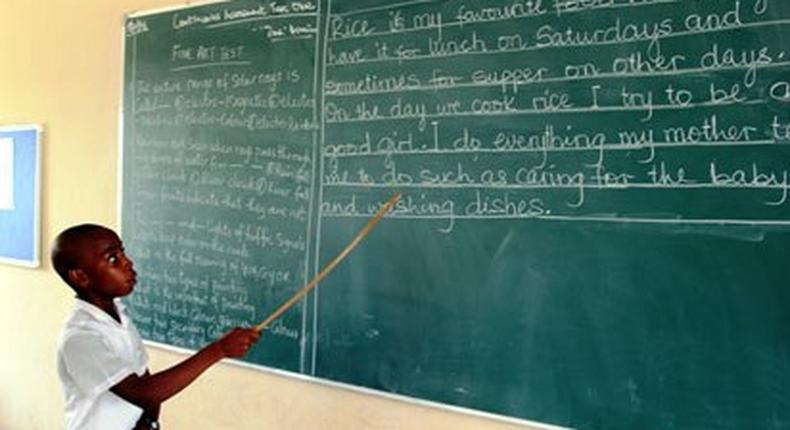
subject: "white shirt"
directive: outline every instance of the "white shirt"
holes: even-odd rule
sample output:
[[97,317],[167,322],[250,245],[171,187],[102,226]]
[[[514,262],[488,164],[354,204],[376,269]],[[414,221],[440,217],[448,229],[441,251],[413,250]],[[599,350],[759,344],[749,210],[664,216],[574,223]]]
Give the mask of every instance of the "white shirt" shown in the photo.
[[121,323],[119,323],[101,309],[77,298],[75,307],[61,334],[57,357],[58,371],[66,401],[65,414],[67,430],[131,430],[142,414],[142,409],[111,392],[110,388],[133,373],[142,376],[148,367],[148,357],[139,334],[131,320],[127,317],[119,300],[115,301]]

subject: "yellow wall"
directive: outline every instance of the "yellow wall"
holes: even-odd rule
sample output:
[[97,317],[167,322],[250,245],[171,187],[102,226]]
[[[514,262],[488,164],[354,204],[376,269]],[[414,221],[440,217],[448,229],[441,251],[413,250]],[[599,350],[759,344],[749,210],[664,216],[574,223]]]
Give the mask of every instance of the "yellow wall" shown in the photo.
[[[26,0],[3,0],[0,9],[0,124],[41,123],[44,127],[42,170],[42,268],[35,270],[0,265],[0,430],[49,430],[62,428],[62,401],[55,366],[55,344],[61,324],[71,309],[73,298],[56,277],[46,257],[48,245],[57,232],[72,224],[91,221],[117,227],[118,122],[122,57],[121,26],[124,13],[178,4],[172,0],[52,0],[41,2]],[[181,429],[482,429],[503,430],[523,427],[359,393],[221,364],[164,406],[163,419],[166,429]],[[183,357],[149,347],[153,371],[165,368]]]

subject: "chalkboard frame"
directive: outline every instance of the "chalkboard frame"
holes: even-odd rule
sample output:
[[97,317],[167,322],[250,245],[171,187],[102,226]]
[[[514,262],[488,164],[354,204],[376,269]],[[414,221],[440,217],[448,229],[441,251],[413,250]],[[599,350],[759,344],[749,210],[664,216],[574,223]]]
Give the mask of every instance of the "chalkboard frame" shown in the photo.
[[[301,380],[358,392],[375,395],[398,400],[403,400],[423,405],[434,406],[444,409],[455,410],[514,423],[538,426],[543,425],[518,418],[513,418],[507,415],[502,415],[454,406],[431,400],[424,400],[420,398],[391,393],[387,391],[361,387],[344,382],[337,382],[323,378],[290,371],[271,368],[263,365],[239,361],[232,361],[235,364],[269,373],[291,377]],[[702,222],[696,223],[691,220],[683,220],[683,227],[679,227],[674,233],[684,234],[689,232],[694,224],[702,224],[706,230],[708,225],[713,224],[710,228],[714,234],[725,235],[717,228],[725,223],[720,220],[702,220]],[[147,341],[147,344],[182,353],[187,353],[191,350],[151,341]],[[164,10],[176,10],[197,6],[189,3],[181,7],[173,7]],[[779,223],[774,222],[765,225],[771,228],[786,225],[784,221]],[[134,16],[143,16],[164,11],[160,9],[139,14]],[[647,224],[660,223],[661,219],[646,220]],[[607,222],[607,219],[596,218],[589,221],[597,222]],[[741,233],[748,239],[751,235],[751,230]],[[746,224],[747,230],[749,226],[757,223],[748,221],[740,224]],[[311,301],[316,302],[317,295],[313,295]],[[648,225],[644,230],[649,230],[653,228]],[[560,427],[548,426],[548,428],[558,428]],[[207,3],[223,3],[211,1]],[[692,235],[696,233],[690,231]],[[119,214],[123,211],[119,210]]]
[[[303,373],[294,372],[235,359],[224,359],[224,363],[261,372],[271,376],[288,378],[297,381],[374,397],[411,404],[420,407],[427,407],[503,423],[529,427],[538,430],[571,430],[566,427],[459,406],[439,402],[365,387],[318,377]],[[120,113],[118,123],[118,138],[119,146],[117,183],[119,191],[116,203],[119,231],[123,239],[123,203],[124,129],[124,89],[125,79],[123,67],[121,67],[120,86]],[[124,15],[121,27],[122,62],[126,57],[127,44],[124,36],[127,29],[125,23],[134,18],[214,4],[230,3],[230,0],[208,0],[199,2],[189,2],[182,4],[130,12]],[[198,351],[143,338],[143,342],[146,346],[181,355],[185,358]],[[301,300],[302,304],[314,300],[321,284]]]

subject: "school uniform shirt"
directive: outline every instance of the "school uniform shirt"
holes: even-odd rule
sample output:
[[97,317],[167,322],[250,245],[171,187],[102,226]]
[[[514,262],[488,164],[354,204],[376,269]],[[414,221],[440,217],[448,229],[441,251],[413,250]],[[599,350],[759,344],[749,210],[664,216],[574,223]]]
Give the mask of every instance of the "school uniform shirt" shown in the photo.
[[61,334],[58,347],[57,365],[66,404],[65,408],[66,430],[131,430],[142,415],[142,409],[111,392],[109,389],[133,373],[142,376],[148,367],[148,356],[144,348],[139,334],[131,320],[125,314],[123,305],[116,299],[116,305],[120,323],[99,308],[78,298],[74,309]]

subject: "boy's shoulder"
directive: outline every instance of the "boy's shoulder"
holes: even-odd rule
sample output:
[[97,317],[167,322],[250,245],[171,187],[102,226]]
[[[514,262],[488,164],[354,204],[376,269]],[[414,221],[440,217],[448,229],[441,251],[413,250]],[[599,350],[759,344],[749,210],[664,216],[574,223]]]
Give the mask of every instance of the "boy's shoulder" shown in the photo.
[[100,337],[108,335],[108,328],[112,326],[110,322],[113,319],[103,311],[95,306],[77,298],[71,313],[66,319],[62,327],[59,341],[59,345],[62,345],[70,339],[74,337],[81,337],[88,336]]

